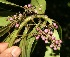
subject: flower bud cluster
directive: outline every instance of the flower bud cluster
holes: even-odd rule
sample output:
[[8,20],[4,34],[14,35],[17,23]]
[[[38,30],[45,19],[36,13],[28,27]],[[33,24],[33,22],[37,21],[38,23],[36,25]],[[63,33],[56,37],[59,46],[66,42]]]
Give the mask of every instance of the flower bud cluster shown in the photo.
[[40,37],[44,42],[46,42],[44,43],[50,44],[50,48],[52,48],[54,50],[58,50],[61,46],[62,41],[61,40],[57,40],[55,36],[53,36],[54,31],[53,31],[55,27],[56,29],[57,26],[56,23],[53,23],[53,26],[54,28],[52,28],[53,30],[51,30],[51,28],[46,25],[46,26],[41,29],[42,28],[38,27],[36,29],[38,33],[39,34],[35,35],[37,41]]
[[35,10],[36,7],[30,4],[26,5],[24,7],[26,13],[29,14],[27,13],[31,14],[33,13],[36,14],[37,12],[36,8]]
[[[21,20],[23,19],[23,14],[20,13],[18,14],[8,17],[8,19],[12,24],[13,22],[13,26],[11,27],[15,26],[15,28],[19,28]],[[15,23],[15,24],[14,25],[14,23]]]

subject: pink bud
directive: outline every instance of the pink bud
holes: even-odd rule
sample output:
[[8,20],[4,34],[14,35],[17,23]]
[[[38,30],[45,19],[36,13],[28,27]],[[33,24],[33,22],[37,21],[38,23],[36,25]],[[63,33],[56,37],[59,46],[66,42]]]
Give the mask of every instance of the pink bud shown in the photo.
[[39,38],[39,36],[37,36],[36,39],[37,41]]
[[23,6],[26,8],[27,8],[27,5]]
[[55,47],[52,49],[57,50],[57,48]]
[[11,21],[14,19],[12,17],[8,19]]
[[35,29],[38,31],[41,29],[37,28]]
[[47,33],[48,31],[48,29],[45,29],[44,32]]
[[54,26],[56,26],[56,23],[53,23]]
[[50,45],[50,48],[54,47],[52,46],[54,45]]
[[45,40],[45,43],[48,43],[48,40]]
[[56,37],[52,36],[52,40],[55,40],[55,38]]
[[41,35],[43,36],[41,36],[42,40],[45,40],[45,36]]
[[57,39],[55,42],[57,45],[59,43]]
[[31,7],[31,4],[28,4],[28,7]]
[[57,29],[58,28],[57,24],[55,28]]
[[16,23],[15,27],[19,27],[19,24]]
[[51,31],[49,31],[48,34],[52,35],[54,33]]
[[16,15],[13,16],[16,17]]
[[62,43],[62,40],[59,40],[60,43]]

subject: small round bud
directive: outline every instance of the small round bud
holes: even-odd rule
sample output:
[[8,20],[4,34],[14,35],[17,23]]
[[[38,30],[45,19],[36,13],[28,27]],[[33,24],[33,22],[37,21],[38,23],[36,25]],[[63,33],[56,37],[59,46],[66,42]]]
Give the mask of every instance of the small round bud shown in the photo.
[[22,14],[20,12],[19,17],[22,17]]
[[29,4],[28,3],[28,7],[31,7],[33,5]]
[[51,48],[54,46],[51,44],[50,47]]
[[12,17],[8,19],[11,21],[14,19]]
[[19,25],[17,22],[15,26],[16,28],[20,26]]
[[58,28],[57,24],[55,28],[57,29]]
[[55,40],[55,38],[56,37],[52,36],[52,40]]
[[57,40],[54,42],[57,44],[60,42]]
[[48,33],[48,29],[45,29],[44,32],[47,33]]
[[24,8],[28,8],[26,4],[24,7]]
[[39,38],[39,36],[36,36],[36,40],[40,39]]
[[62,40],[59,40],[60,43],[62,43]]
[[37,28],[35,29],[38,31],[41,29]]
[[45,43],[48,43],[48,40],[45,40]]
[[54,26],[56,26],[56,23],[53,23]]
[[41,36],[42,40],[45,40],[45,36],[41,35],[43,36]]
[[57,48],[55,47],[52,49],[57,50]]

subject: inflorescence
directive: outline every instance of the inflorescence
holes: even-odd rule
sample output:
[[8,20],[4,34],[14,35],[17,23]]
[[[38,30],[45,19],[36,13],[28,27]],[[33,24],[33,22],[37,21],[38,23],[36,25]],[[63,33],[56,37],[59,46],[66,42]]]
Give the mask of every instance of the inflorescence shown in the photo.
[[37,12],[37,10],[35,10],[35,6],[34,6],[30,4],[27,4],[29,5],[25,5],[23,8],[26,10],[23,12],[23,14],[19,12],[19,13],[12,16],[10,16],[9,15],[8,20],[10,20],[11,23],[15,22],[15,25],[14,23],[12,27],[15,26],[15,28],[19,28],[21,22],[28,16],[32,14],[36,14]]
[[[36,29],[38,33],[39,34],[35,35],[36,40],[38,40],[40,38],[44,41],[46,42],[44,43],[50,43],[50,48],[55,49],[53,50],[58,50],[59,46],[60,48],[61,46],[62,41],[61,40],[57,40],[55,36],[53,36],[54,30],[54,29],[58,29],[58,26],[55,21],[54,23],[53,21],[52,26],[46,24],[46,26],[41,29],[42,28],[38,27]],[[37,14],[37,11],[33,5],[29,4],[27,6],[26,4],[23,8],[25,9],[25,13],[24,11],[23,14],[20,13],[8,18],[9,21],[10,19],[11,23],[14,22],[15,22],[14,26],[16,27],[14,28],[19,28],[20,24],[27,15],[28,14],[34,13],[32,14]],[[38,9],[41,10],[41,8]]]
[[47,25],[41,29],[42,28],[38,27],[36,29],[38,33],[39,34],[35,35],[36,40],[38,40],[40,38],[47,44],[51,43],[50,44],[50,48],[52,48],[54,50],[58,50],[61,46],[62,41],[61,40],[57,40],[55,36],[53,36],[54,30],[54,29],[58,29],[58,25],[56,23],[52,23],[52,27]]

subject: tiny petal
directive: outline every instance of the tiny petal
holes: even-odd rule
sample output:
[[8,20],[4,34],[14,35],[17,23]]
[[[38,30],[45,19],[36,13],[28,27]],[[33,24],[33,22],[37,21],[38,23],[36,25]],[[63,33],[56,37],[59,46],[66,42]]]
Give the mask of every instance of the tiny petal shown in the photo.
[[47,33],[48,31],[48,29],[45,29],[44,32]]

